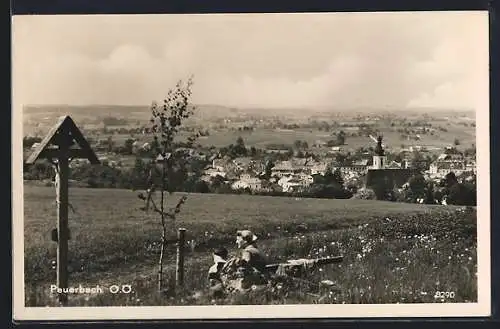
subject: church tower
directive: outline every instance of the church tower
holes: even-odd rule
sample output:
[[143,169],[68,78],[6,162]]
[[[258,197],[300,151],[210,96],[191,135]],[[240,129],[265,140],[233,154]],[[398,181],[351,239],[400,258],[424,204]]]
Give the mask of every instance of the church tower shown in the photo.
[[384,153],[384,150],[382,146],[382,138],[380,135],[377,139],[377,145],[375,149],[375,154],[373,157],[373,169],[384,169],[386,164],[386,157]]

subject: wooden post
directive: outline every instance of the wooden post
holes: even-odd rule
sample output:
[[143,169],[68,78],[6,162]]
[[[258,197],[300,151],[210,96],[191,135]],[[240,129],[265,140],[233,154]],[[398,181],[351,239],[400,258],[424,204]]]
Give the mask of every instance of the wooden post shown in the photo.
[[[69,238],[68,219],[68,200],[69,158],[84,158],[89,160],[91,164],[100,164],[99,160],[89,144],[73,121],[69,116],[62,116],[58,121],[56,125],[52,127],[36,149],[28,158],[25,163],[29,165],[33,164],[39,159],[48,159],[52,162],[57,158],[55,183],[56,187],[57,215],[58,219],[57,228],[57,234],[52,234],[52,239],[57,241],[57,287],[63,289],[68,288],[68,242]],[[67,305],[68,295],[62,292],[59,296],[59,300],[62,305]],[[71,146],[79,146],[79,148],[75,148]]]
[[176,274],[176,281],[177,287],[179,287],[183,286],[184,280],[184,253],[185,239],[185,235],[186,229],[182,228],[179,228],[178,232],[177,247],[177,253]]
[[[64,138],[59,138],[59,154],[57,166],[56,180],[57,186],[57,208],[58,222],[57,229],[58,233],[57,262],[57,286],[62,289],[68,288],[68,240],[69,236],[68,223],[68,181],[69,177],[68,143]],[[59,295],[59,300],[63,305],[67,305],[67,296],[64,292]]]

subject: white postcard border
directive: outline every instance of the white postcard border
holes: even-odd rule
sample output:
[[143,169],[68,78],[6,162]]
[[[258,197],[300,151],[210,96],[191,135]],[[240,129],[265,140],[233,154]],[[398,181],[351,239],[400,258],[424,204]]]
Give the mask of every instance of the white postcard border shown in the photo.
[[[12,129],[12,205],[13,215],[12,235],[13,247],[12,251],[13,263],[13,318],[18,321],[27,320],[115,320],[202,319],[233,319],[246,318],[250,319],[269,318],[313,318],[422,317],[444,317],[487,316],[491,315],[490,236],[490,151],[489,132],[490,128],[489,117],[489,81],[482,86],[478,86],[478,92],[485,94],[485,100],[476,111],[477,179],[478,249],[478,303],[385,304],[355,305],[351,304],[335,305],[313,305],[229,306],[169,306],[147,307],[25,307],[24,267],[23,174],[23,162],[21,149],[23,134],[22,105],[15,102],[19,99],[19,92],[13,88]],[[13,64],[13,86],[16,86],[16,68]],[[14,52],[12,58],[15,63]]]

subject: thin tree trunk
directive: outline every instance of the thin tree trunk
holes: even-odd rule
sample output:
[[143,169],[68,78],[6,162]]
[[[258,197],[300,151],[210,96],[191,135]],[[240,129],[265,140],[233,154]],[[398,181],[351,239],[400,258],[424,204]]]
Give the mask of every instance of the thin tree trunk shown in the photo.
[[[166,242],[166,230],[164,226],[163,226],[161,242],[161,250],[159,259],[158,270],[158,291],[161,292],[163,287],[163,261],[165,252]],[[162,222],[164,221],[162,218]]]
[[162,176],[161,201],[160,205],[161,215],[162,235],[161,242],[161,249],[158,267],[158,291],[161,292],[163,287],[163,262],[166,244],[166,227],[164,209],[164,203],[165,181],[165,162],[163,162],[162,167]]

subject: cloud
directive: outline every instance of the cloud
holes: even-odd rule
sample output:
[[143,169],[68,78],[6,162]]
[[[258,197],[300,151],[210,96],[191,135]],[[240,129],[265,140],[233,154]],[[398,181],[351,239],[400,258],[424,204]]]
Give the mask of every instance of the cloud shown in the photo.
[[488,99],[489,66],[487,20],[483,19],[477,21],[468,28],[461,26],[460,34],[448,38],[432,50],[433,57],[429,60],[415,64],[410,75],[421,84],[426,85],[427,89],[408,102],[408,107],[436,107],[467,108],[474,109],[483,108]]
[[163,97],[179,78],[195,75],[194,102],[237,106],[288,107],[325,106],[329,107],[386,106],[403,108],[409,106],[472,106],[479,102],[477,90],[487,76],[487,16],[475,14],[429,13],[422,14],[247,15],[97,16],[15,18],[14,23],[14,84],[19,103],[116,104],[148,104]]

